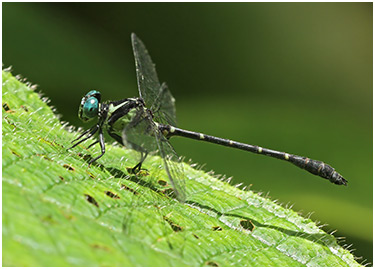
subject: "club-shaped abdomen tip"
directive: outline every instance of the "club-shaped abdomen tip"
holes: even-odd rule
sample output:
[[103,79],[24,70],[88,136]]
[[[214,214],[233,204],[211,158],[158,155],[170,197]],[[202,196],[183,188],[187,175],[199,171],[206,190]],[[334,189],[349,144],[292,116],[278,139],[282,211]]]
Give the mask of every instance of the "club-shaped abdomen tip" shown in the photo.
[[340,185],[342,185],[347,186],[347,182],[349,182],[338,173],[335,171],[331,177],[330,181],[335,184]]
[[329,180],[330,182],[335,184],[338,185],[347,185],[347,180],[340,175],[333,167],[327,164],[320,161],[315,161],[311,160],[311,162],[314,162],[317,166],[318,164],[318,175]]

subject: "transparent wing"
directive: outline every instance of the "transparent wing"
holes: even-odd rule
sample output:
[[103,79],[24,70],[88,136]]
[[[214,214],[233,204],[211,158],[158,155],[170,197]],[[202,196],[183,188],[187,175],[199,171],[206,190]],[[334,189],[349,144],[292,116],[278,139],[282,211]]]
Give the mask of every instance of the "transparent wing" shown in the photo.
[[122,137],[125,146],[133,149],[141,153],[142,156],[140,162],[144,161],[143,157],[150,155],[157,155],[162,158],[165,170],[169,179],[171,185],[178,200],[181,201],[185,201],[185,187],[183,167],[179,158],[172,146],[159,130],[149,113],[146,113],[143,109],[139,109],[133,119],[123,131]]
[[131,37],[135,61],[137,78],[139,93],[140,97],[144,100],[147,107],[151,107],[159,94],[159,91],[161,87],[156,71],[155,67],[147,50],[141,40],[133,33]]
[[155,66],[142,41],[133,33],[131,37],[135,61],[139,95],[144,101],[147,107],[151,109],[155,116],[155,120],[162,123],[167,123],[175,126],[176,124],[175,101],[166,84],[160,85]]
[[177,122],[175,104],[175,99],[172,95],[167,86],[166,83],[163,83],[160,90],[156,100],[151,108],[152,113],[153,112],[155,120],[156,121],[160,123],[167,124],[174,126],[177,126]]
[[142,153],[155,155],[153,152],[158,150],[157,145],[155,139],[156,139],[154,133],[159,130],[156,125],[153,121],[151,115],[145,112],[144,108],[138,108],[133,119],[131,121],[124,129],[122,133],[122,138],[124,145],[128,148],[130,148]]
[[164,162],[164,166],[176,195],[177,199],[181,202],[184,202],[186,198],[185,189],[185,185],[183,167],[181,163],[181,159],[180,159],[172,146],[164,136],[159,132],[158,136],[163,139],[157,139],[159,151],[162,157]]

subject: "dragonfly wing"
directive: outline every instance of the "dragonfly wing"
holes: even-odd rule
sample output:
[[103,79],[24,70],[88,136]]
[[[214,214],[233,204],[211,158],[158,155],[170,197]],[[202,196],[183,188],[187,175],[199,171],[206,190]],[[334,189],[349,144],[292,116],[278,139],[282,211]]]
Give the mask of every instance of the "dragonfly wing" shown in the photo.
[[145,101],[146,106],[151,107],[159,94],[161,86],[157,75],[155,67],[149,54],[142,41],[133,33],[131,37],[135,61],[137,78],[139,94],[141,98]]
[[162,139],[157,139],[158,146],[161,157],[162,156],[164,163],[164,167],[169,178],[174,191],[177,198],[180,202],[184,202],[186,200],[185,187],[184,173],[182,164],[180,159],[172,146],[166,138],[159,132],[158,136],[162,136]]
[[[140,109],[136,114],[136,115],[133,119],[123,131],[122,136],[123,142],[125,146],[140,152],[145,156],[145,154],[160,156],[163,160],[163,164],[171,185],[173,188],[176,196],[179,201],[185,201],[185,187],[183,167],[180,159],[170,143],[159,130],[156,124],[152,119],[151,115]],[[142,157],[140,161],[143,161]]]
[[123,143],[126,147],[136,150],[140,152],[148,153],[152,154],[152,151],[155,151],[157,149],[157,145],[155,141],[155,137],[153,135],[155,131],[153,129],[157,128],[156,124],[153,121],[151,115],[145,113],[145,112],[142,108],[138,108],[135,115],[131,121],[124,129],[122,133],[122,137]]
[[169,90],[165,82],[161,86],[161,90],[159,91],[159,95],[151,108],[152,113],[153,112],[155,120],[156,121],[160,123],[167,124],[174,126],[177,126],[177,122],[175,104],[175,99]]
[[147,107],[154,113],[155,119],[158,122],[171,125],[176,126],[175,100],[164,82],[161,86],[160,84],[154,64],[149,54],[142,41],[133,33],[131,37],[135,61],[137,78],[139,93],[140,96],[144,101]]

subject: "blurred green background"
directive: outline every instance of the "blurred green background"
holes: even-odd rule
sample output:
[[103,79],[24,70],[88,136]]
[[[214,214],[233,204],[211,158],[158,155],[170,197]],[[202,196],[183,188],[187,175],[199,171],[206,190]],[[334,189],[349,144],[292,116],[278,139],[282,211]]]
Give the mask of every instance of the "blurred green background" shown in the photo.
[[234,177],[232,182],[250,184],[253,190],[260,191],[283,203],[294,204],[294,209],[304,214],[314,212],[311,218],[325,224],[327,231],[337,230],[336,236],[346,236],[346,244],[353,244],[354,254],[372,262],[373,213],[372,152],[372,57],[372,3],[105,3],[3,3],[3,67],[13,66],[13,74],[21,74],[30,81],[39,85],[39,90],[49,97],[64,121],[76,126],[82,126],[76,115],[81,97],[91,88],[100,89],[105,100],[137,96],[135,71],[129,33],[135,32],[145,43],[156,65],[160,80],[167,82],[177,101],[177,114],[180,127],[323,160],[337,169],[349,182],[348,187],[337,186],[284,162],[245,152],[181,138],[172,138],[172,143],[179,154],[200,164],[206,164],[204,169]]

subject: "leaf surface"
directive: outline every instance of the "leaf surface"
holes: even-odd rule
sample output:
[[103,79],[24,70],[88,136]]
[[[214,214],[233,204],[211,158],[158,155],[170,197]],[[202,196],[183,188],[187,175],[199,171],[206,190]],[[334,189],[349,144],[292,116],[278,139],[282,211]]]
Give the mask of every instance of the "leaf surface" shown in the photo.
[[3,141],[2,154],[3,184],[3,266],[254,266],[359,266],[350,252],[339,246],[333,236],[325,233],[311,221],[251,191],[240,190],[207,173],[184,164],[187,199],[186,203],[180,203],[170,195],[171,191],[167,176],[158,157],[148,157],[140,174],[134,175],[128,173],[126,168],[137,164],[134,152],[115,145],[106,145],[106,155],[89,167],[86,161],[100,153],[98,148],[87,148],[90,140],[71,150],[67,150],[78,135],[62,124],[49,107],[30,86],[18,80],[8,71],[3,71],[3,111],[2,115]]

